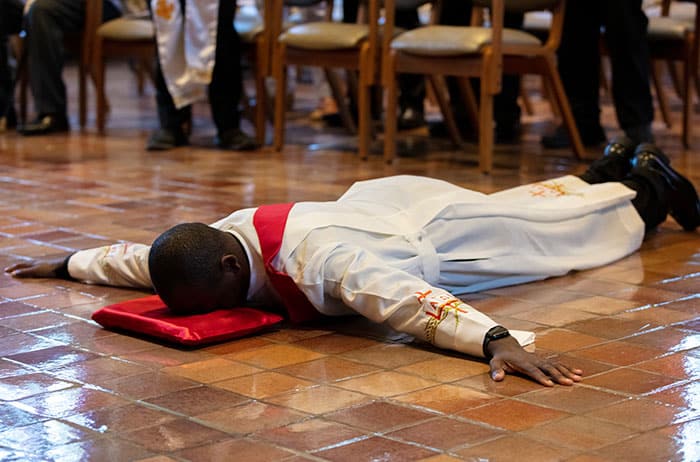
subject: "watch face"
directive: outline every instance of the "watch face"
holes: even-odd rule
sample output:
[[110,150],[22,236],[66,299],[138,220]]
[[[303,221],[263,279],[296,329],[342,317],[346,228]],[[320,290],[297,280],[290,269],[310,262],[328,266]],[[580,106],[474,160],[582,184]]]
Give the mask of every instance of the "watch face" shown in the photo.
[[501,326],[498,326],[490,331],[489,331],[488,335],[492,340],[506,337],[510,335],[509,331],[505,328]]

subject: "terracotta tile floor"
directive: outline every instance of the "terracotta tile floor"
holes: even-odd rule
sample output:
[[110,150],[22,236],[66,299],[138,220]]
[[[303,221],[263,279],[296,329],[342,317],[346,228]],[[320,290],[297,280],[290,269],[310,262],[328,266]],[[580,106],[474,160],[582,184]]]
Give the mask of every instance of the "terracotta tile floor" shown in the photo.
[[[548,281],[473,295],[469,301],[505,325],[537,330],[537,349],[583,367],[586,379],[577,386],[546,388],[514,375],[502,383],[491,382],[484,362],[420,347],[407,338],[356,318],[305,327],[284,326],[261,335],[190,351],[104,330],[90,320],[91,312],[104,305],[141,296],[142,292],[50,280],[16,280],[0,274],[0,460],[82,460],[399,461],[410,460],[597,461],[700,461],[700,235],[683,232],[670,220],[646,239],[641,252],[609,266]],[[0,267],[27,258],[101,245],[118,239],[148,242],[168,226],[186,220],[211,222],[237,208],[267,202],[334,199],[355,180],[400,173],[431,175],[485,192],[584,169],[567,151],[542,151],[538,137],[553,127],[546,104],[538,98],[536,81],[531,81],[536,114],[524,116],[524,135],[520,144],[496,147],[494,173],[484,177],[475,167],[474,145],[464,154],[417,131],[402,138],[401,157],[389,167],[376,154],[364,163],[355,157],[352,139],[340,131],[309,124],[303,116],[318,98],[307,90],[296,99],[299,111],[290,116],[289,144],[281,154],[270,151],[239,153],[216,151],[206,104],[195,107],[193,146],[162,153],[144,151],[146,133],[156,125],[152,89],[140,98],[121,64],[109,70],[112,112],[106,137],[96,136],[93,119],[83,133],[29,139],[9,132],[0,136]],[[671,99],[676,124],[671,130],[655,122],[658,141],[678,168],[700,185],[700,131],[697,126],[692,150],[682,151],[679,141],[679,101]],[[617,134],[609,98],[604,96],[603,118],[610,135]],[[66,73],[73,108],[75,76],[72,68]]]

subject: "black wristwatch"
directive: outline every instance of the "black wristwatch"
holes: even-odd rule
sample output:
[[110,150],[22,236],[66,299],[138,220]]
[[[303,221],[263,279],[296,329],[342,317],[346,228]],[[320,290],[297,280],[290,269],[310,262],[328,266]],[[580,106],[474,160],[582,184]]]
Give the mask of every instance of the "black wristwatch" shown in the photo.
[[491,341],[492,341],[508,337],[512,334],[503,326],[497,325],[490,329],[486,334],[484,338],[482,347],[484,356],[488,359],[492,358],[487,349],[487,347]]

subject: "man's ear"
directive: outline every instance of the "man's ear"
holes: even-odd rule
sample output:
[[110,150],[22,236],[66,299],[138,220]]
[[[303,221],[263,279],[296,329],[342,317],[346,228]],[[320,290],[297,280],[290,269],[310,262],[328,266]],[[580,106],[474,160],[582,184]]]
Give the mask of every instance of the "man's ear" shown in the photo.
[[232,254],[225,254],[221,259],[222,271],[226,272],[230,272],[237,273],[241,270],[241,267],[237,257]]

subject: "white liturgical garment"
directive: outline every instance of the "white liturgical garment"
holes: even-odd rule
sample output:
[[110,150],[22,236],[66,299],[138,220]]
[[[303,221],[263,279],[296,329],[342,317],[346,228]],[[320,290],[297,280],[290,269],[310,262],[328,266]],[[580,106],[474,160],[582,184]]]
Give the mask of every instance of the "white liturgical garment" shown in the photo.
[[219,1],[203,0],[185,0],[186,14],[181,7],[180,0],[150,0],[155,28],[159,60],[167,87],[176,107],[180,108],[206,98],[207,85],[211,82],[215,59]]
[[[460,300],[455,295],[543,279],[610,263],[639,249],[645,226],[630,202],[636,193],[619,183],[589,185],[573,175],[527,185],[488,195],[467,190],[440,180],[411,176],[395,176],[356,183],[336,202],[304,202],[295,204],[288,218],[281,249],[272,265],[289,275],[317,310],[326,315],[344,315],[355,312],[377,322],[387,322],[392,328],[445,348],[481,357],[484,334],[497,323]],[[147,263],[148,245],[122,244],[77,252],[69,259],[69,275],[88,282],[141,287],[150,287]],[[237,235],[248,253],[252,276],[248,296],[251,305],[275,304],[276,298],[261,261],[258,238],[252,222],[255,208],[239,210],[211,226]],[[522,344],[533,341],[517,334]]]

